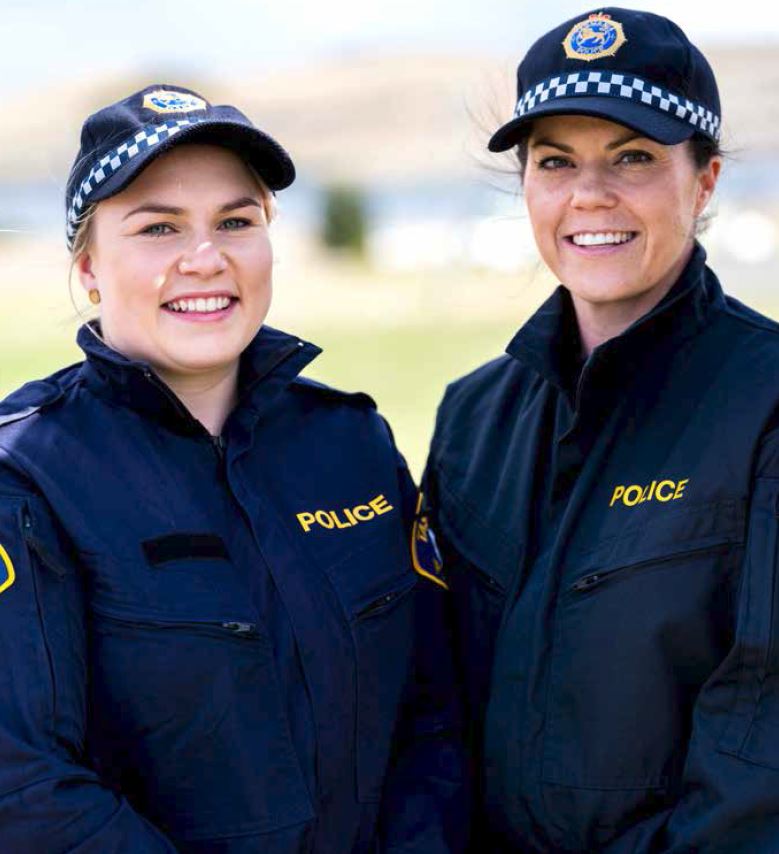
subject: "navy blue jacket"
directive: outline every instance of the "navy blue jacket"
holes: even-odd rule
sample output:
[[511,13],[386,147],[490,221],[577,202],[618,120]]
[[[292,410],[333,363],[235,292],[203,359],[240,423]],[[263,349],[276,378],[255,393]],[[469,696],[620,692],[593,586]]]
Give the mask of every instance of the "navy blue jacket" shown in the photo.
[[474,851],[548,852],[776,854],[779,846],[779,326],[724,295],[698,246],[679,281],[659,305],[619,336],[596,348],[582,368],[578,360],[578,338],[569,293],[560,287],[510,343],[507,354],[450,386],[441,405],[425,481],[454,599],[474,765],[480,781],[480,825]]
[[12,394],[0,407],[0,845],[3,854],[146,854],[178,851],[199,854],[260,854],[458,851],[465,821],[449,647],[441,614],[445,587],[428,555],[409,541],[417,502],[410,475],[370,397],[344,394],[296,377],[319,349],[266,327],[242,356],[239,403],[215,441],[146,365],[122,358],[85,326],[78,335],[87,360]]

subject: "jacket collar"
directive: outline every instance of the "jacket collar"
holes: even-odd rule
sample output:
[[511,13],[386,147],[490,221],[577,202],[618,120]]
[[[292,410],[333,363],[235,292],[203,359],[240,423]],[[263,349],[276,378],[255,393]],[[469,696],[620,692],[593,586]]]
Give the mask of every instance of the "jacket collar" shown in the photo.
[[[77,342],[87,357],[82,370],[87,384],[94,393],[112,402],[132,409],[147,417],[155,419],[176,432],[188,435],[206,434],[205,428],[192,415],[147,362],[130,359],[108,346],[101,338],[99,322],[93,320],[79,328]],[[252,422],[271,404],[276,397],[321,351],[319,347],[268,326],[263,326],[241,355],[239,370],[239,402],[229,421],[237,416]]]
[[[717,278],[706,265],[706,251],[696,241],[692,255],[677,281],[656,307],[636,321],[621,334],[605,342],[593,351],[589,361],[608,363],[614,373],[624,376],[636,370],[641,362],[677,346],[708,322],[713,313],[724,307],[725,299]],[[517,333],[507,347],[507,354],[534,368],[543,376],[563,391],[572,395],[575,388],[583,360],[580,354],[580,339],[570,292],[562,284]]]

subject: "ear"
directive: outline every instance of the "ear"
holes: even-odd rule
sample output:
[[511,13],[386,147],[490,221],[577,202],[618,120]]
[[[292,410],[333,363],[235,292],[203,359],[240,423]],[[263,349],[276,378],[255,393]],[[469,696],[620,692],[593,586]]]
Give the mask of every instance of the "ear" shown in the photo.
[[698,174],[698,184],[694,215],[697,217],[704,211],[712,196],[716,187],[722,164],[721,158],[714,156],[709,162]]
[[88,251],[84,251],[75,261],[75,266],[77,270],[82,287],[88,292],[97,288],[97,279],[93,267],[93,260],[91,255]]

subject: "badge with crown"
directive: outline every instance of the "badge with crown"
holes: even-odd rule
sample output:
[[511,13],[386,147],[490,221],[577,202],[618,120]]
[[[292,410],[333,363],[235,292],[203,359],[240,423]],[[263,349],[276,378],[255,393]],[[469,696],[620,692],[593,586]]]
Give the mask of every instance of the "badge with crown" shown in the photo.
[[624,34],[622,24],[612,19],[610,15],[603,13],[597,13],[591,15],[586,19],[575,24],[562,42],[567,58],[588,61],[613,56],[617,51],[627,40]]

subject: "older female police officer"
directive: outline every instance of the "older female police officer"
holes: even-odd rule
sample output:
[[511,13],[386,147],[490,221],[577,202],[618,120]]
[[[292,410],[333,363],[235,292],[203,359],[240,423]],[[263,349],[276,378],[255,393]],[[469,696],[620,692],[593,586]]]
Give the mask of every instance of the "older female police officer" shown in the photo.
[[655,15],[608,7],[563,23],[534,43],[519,67],[517,113],[491,138],[491,149],[518,151],[529,217],[542,258],[563,283],[512,340],[505,355],[451,385],[441,405],[426,476],[427,499],[434,512],[457,612],[460,658],[467,689],[471,743],[480,785],[480,823],[473,850],[539,852],[715,852],[765,854],[779,850],[779,372],[779,327],[724,294],[695,237],[696,221],[708,202],[718,177],[719,97],[710,65],[675,24]]
[[296,376],[320,352],[314,346],[262,325],[270,303],[271,253],[267,230],[274,191],[291,184],[295,171],[284,149],[231,106],[216,106],[180,87],[155,86],[89,116],[68,185],[68,233],[81,279],[102,317],[78,332],[87,361],[24,387],[0,408],[0,847],[5,854],[188,852],[442,852],[456,850],[462,805],[451,686],[440,616],[444,584],[421,526],[408,544],[417,502],[408,472],[370,398],[338,392]]

